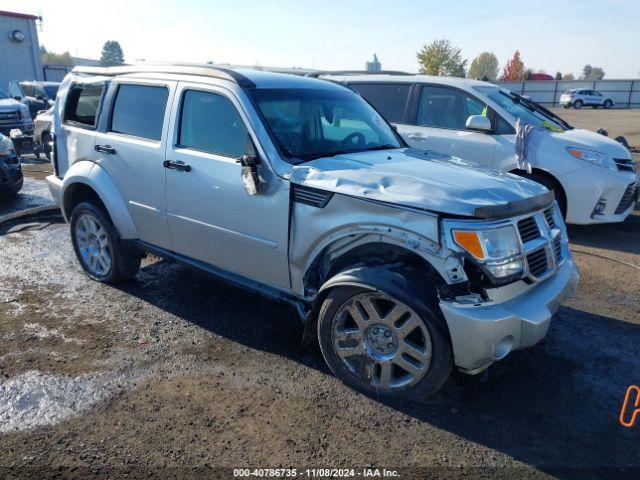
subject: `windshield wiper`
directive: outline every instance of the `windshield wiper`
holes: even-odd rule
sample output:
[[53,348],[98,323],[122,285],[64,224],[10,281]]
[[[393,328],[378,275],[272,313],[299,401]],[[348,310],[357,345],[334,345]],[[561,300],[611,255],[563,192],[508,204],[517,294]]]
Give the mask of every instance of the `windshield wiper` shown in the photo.
[[390,144],[385,144],[363,149],[349,150],[339,150],[331,152],[327,152],[305,156],[301,156],[302,160],[306,162],[320,158],[327,157],[334,157],[340,155],[354,153],[360,153],[370,151],[386,150],[403,148],[403,147]]
[[384,145],[380,145],[365,149],[366,150],[359,150],[362,151],[371,151],[384,150],[399,149],[404,147],[390,144],[382,144]]
[[564,127],[568,129],[573,129],[573,126],[572,126],[560,117],[536,102],[523,97],[523,96],[513,92],[511,93],[515,96],[514,100],[515,100],[526,108],[539,113],[543,115],[551,118],[562,125]]

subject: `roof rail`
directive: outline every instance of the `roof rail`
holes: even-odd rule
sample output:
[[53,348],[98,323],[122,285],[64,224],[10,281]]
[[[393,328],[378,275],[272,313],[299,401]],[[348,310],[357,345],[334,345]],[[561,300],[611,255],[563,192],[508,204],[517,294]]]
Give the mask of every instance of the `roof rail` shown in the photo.
[[113,76],[136,73],[158,73],[203,76],[225,80],[233,82],[244,88],[252,88],[256,86],[255,83],[245,76],[231,69],[217,67],[209,64],[160,64],[156,65],[146,64],[141,65],[120,66],[106,67],[93,67],[77,66],[72,69],[72,73],[92,75],[109,76]]
[[409,76],[414,74],[402,71],[387,70],[383,70],[375,72],[368,71],[348,70],[342,70],[340,71],[319,71],[306,74],[307,77],[317,78],[324,75],[385,75],[383,74],[392,75],[396,75]]

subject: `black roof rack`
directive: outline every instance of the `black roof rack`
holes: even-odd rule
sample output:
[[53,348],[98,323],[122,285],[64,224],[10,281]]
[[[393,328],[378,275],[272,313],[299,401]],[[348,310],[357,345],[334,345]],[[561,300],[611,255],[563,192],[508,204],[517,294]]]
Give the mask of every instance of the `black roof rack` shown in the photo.
[[387,70],[383,70],[376,72],[367,71],[349,70],[342,70],[340,71],[319,71],[306,74],[307,77],[317,78],[324,75],[385,75],[396,75],[409,76],[414,74],[402,71]]
[[212,65],[206,64],[183,64],[151,65],[145,64],[143,65],[120,66],[108,67],[91,67],[77,66],[73,68],[72,73],[92,75],[109,76],[113,76],[137,73],[158,73],[203,76],[225,80],[233,82],[244,88],[252,88],[256,86],[255,83],[245,76],[233,70]]

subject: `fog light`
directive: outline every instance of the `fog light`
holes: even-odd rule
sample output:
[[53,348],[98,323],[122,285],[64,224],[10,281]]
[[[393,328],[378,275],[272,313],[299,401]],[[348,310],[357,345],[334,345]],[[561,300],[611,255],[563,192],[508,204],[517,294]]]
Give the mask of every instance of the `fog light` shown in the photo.
[[523,261],[519,258],[506,260],[486,262],[486,266],[491,273],[497,278],[505,278],[517,274],[521,273],[523,269]]
[[602,198],[600,198],[596,204],[591,215],[592,218],[597,215],[603,215],[606,208],[606,200]]

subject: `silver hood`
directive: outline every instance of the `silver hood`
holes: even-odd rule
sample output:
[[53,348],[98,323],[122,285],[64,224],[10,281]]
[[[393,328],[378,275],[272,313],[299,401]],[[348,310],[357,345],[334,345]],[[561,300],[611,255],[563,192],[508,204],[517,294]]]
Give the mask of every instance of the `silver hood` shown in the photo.
[[484,169],[470,168],[446,155],[414,149],[407,149],[361,152],[318,159],[293,167],[290,180],[297,184],[351,196],[454,215],[484,218],[496,218],[523,213],[549,205],[553,200],[553,194],[539,184],[511,174]]

